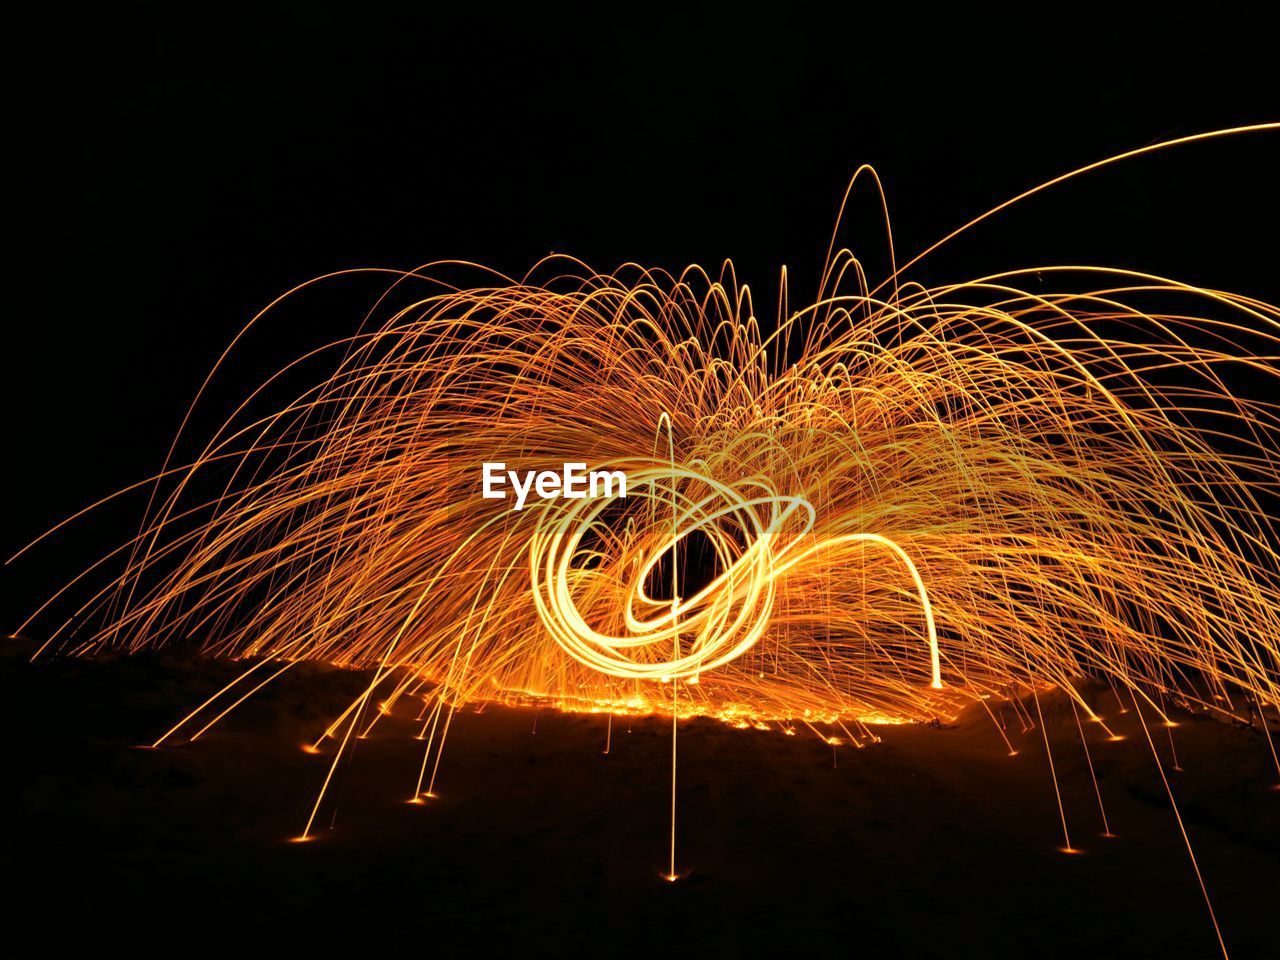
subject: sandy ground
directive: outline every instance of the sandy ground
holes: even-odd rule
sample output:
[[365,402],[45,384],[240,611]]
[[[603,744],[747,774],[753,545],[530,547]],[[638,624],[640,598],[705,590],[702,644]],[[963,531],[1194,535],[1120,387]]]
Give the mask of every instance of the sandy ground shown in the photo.
[[[968,957],[1212,957],[1219,954],[1209,915],[1149,748],[1133,714],[1118,715],[1109,692],[1097,707],[1126,739],[1110,743],[1096,726],[1088,734],[1113,839],[1105,839],[1094,789],[1070,712],[1049,702],[1046,719],[1076,855],[1062,854],[1062,829],[1041,731],[1012,727],[1013,758],[981,710],[950,728],[881,727],[882,743],[862,749],[829,747],[812,736],[736,730],[705,720],[681,726],[677,884],[659,878],[667,857],[670,721],[618,720],[607,756],[605,718],[501,707],[459,714],[450,737],[434,801],[408,804],[422,756],[411,712],[388,719],[340,772],[316,842],[288,843],[304,823],[328,760],[299,749],[359,687],[361,676],[316,666],[301,667],[194,744],[139,750],[234,673],[233,665],[167,656],[26,664],[21,641],[6,641],[0,663],[9,738],[4,866],[7,936],[50,950],[75,944],[124,945],[135,955],[173,955],[188,948],[375,950],[379,955],[744,956]],[[1280,799],[1264,742],[1256,732],[1184,717],[1173,734],[1181,771],[1169,776],[1233,958],[1277,956],[1276,906],[1280,889]],[[1172,768],[1169,735],[1159,728],[1156,744]]]

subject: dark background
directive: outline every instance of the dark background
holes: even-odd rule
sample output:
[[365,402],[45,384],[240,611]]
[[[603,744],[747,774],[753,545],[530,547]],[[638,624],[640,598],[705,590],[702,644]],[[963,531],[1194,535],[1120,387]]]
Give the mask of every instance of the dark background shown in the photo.
[[[628,260],[671,268],[732,258],[765,315],[772,310],[779,265],[790,266],[794,305],[813,292],[840,197],[854,168],[872,162],[886,182],[900,254],[916,251],[1003,199],[1075,167],[1146,143],[1280,116],[1272,32],[1259,16],[1219,3],[1206,12],[1106,8],[987,16],[962,3],[926,11],[913,6],[784,4],[756,13],[738,4],[616,5],[566,12],[539,5],[504,11],[482,5],[274,3],[243,10],[132,2],[94,13],[60,8],[14,35],[25,76],[12,90],[19,135],[9,147],[23,168],[10,186],[16,240],[3,351],[4,437],[10,491],[2,544],[5,556],[70,512],[157,469],[188,404],[217,355],[255,311],[296,283],[344,266],[410,267],[446,257],[477,261],[518,276],[549,251],[572,253],[604,271]],[[1280,301],[1275,262],[1280,136],[1263,133],[1182,148],[1084,178],[987,223],[921,265],[917,278],[940,282],[1016,266],[1072,261],[1130,267]],[[353,331],[372,291],[309,305],[259,329],[238,354],[208,412],[210,425],[264,375],[308,349]],[[142,507],[135,501],[5,573],[6,629],[37,591],[120,537]],[[869,201],[851,211],[844,236],[876,271],[884,263],[880,229]]]

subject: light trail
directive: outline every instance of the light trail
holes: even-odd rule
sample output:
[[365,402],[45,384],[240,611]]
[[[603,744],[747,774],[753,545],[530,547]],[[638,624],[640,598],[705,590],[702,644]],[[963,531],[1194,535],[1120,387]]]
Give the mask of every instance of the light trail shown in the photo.
[[[705,715],[741,727],[803,725],[832,743],[874,741],[866,724],[950,719],[968,704],[1010,701],[1023,724],[1043,725],[1038,696],[1059,688],[1086,719],[1100,722],[1076,688],[1081,678],[1099,678],[1168,722],[1165,703],[1251,724],[1241,702],[1265,716],[1280,704],[1280,309],[1249,297],[1127,270],[1052,264],[928,288],[891,275],[874,287],[850,250],[832,247],[813,303],[791,311],[785,277],[773,323],[762,323],[729,262],[716,275],[692,265],[679,275],[629,264],[610,275],[555,256],[521,279],[441,263],[391,276],[390,287],[357,333],[282,370],[249,396],[186,466],[175,463],[178,440],[158,475],[139,534],[93,565],[38,610],[22,631],[53,618],[43,650],[140,650],[193,641],[208,655],[250,660],[245,671],[156,742],[199,734],[297,660],[319,660],[374,672],[364,692],[330,724],[316,746],[342,732],[325,780],[403,695],[424,703],[426,745],[412,800],[432,796],[446,739],[456,709],[465,703],[529,701],[609,714],[605,754],[612,744],[612,715],[668,714],[673,721],[669,878],[676,878],[676,762],[680,719]],[[522,472],[586,461],[592,469],[626,470],[627,499],[531,499],[517,512],[480,494],[480,464],[500,461]],[[1066,179],[1170,145],[1145,147],[1050,180],[953,232]],[[706,576],[695,582],[679,561],[696,540],[709,551]],[[1186,137],[1178,145],[1273,128],[1274,124]],[[670,563],[670,597],[654,596],[664,563]],[[328,356],[327,375],[295,381]],[[301,838],[308,837],[324,802],[322,789]],[[1016,698],[1032,694],[1038,717],[1031,719]]]

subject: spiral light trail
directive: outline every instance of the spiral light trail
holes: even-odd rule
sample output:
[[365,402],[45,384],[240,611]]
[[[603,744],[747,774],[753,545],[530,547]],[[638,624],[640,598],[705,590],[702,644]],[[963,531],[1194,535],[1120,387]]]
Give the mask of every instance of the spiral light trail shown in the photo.
[[[1101,679],[1166,721],[1170,704],[1240,721],[1280,704],[1280,568],[1276,532],[1280,310],[1256,299],[1130,271],[1052,265],[926,288],[894,276],[874,287],[851,252],[833,251],[815,302],[791,310],[783,281],[776,322],[762,325],[729,263],[715,276],[693,266],[677,276],[631,264],[609,275],[554,257],[520,281],[477,270],[473,283],[445,283],[456,264],[400,273],[368,324],[334,347],[328,375],[262,413],[278,382],[254,393],[187,466],[165,468],[139,534],[58,596],[61,601],[102,574],[48,642],[79,653],[195,641],[209,655],[247,660],[247,672],[166,734],[196,735],[293,663],[313,659],[374,671],[366,691],[324,731],[344,746],[408,698],[421,706],[427,745],[415,797],[428,796],[453,711],[465,702],[538,700],[574,710],[716,717],[736,725],[803,724],[834,740],[866,736],[866,723],[949,719],[967,704],[1059,688],[1083,716],[1103,722],[1076,691],[1080,678]],[[522,511],[480,496],[480,465],[488,460],[537,471],[573,461],[627,473],[627,498],[531,499]],[[705,562],[687,590],[695,541]]]

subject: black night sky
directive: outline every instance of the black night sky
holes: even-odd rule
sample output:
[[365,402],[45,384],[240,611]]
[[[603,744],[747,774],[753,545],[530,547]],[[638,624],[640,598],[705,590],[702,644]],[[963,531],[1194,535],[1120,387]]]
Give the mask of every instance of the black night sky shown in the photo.
[[[673,11],[640,4],[570,13],[539,6],[499,14],[474,6],[265,3],[246,14],[165,4],[127,4],[36,29],[24,40],[40,52],[17,111],[32,124],[11,149],[25,169],[13,182],[18,248],[3,378],[14,515],[5,529],[7,550],[86,502],[154,471],[197,386],[224,346],[257,309],[294,284],[334,269],[470,259],[518,276],[549,251],[571,253],[603,271],[629,260],[673,269],[731,259],[767,305],[787,263],[797,297],[813,290],[840,197],[854,168],[871,162],[886,182],[899,252],[916,251],[992,205],[1069,169],[1146,143],[1274,117],[1280,104],[1269,30],[1245,12],[1135,14],[984,16],[965,3],[930,12],[865,5],[785,5],[752,15],[733,4],[692,4]],[[1124,266],[1276,300],[1277,137],[1255,136],[1182,149],[1083,179],[1006,214],[923,264],[919,278],[939,282],[1015,266],[1072,261]],[[257,333],[235,369],[247,385],[311,347],[351,332],[362,300]],[[884,249],[871,204],[853,209],[844,234],[875,269]]]

